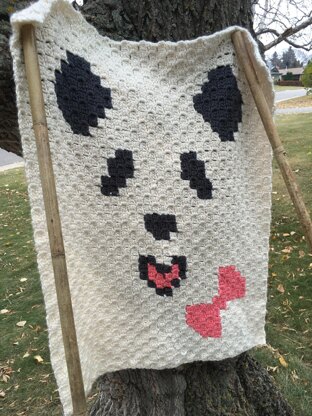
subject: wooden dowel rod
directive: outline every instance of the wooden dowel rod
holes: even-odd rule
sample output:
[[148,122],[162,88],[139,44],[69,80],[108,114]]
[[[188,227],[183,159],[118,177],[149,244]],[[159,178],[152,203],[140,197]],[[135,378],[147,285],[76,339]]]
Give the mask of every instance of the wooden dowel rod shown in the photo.
[[32,25],[27,24],[23,26],[21,32],[29,94],[31,111],[36,142],[39,168],[44,202],[51,254],[53,267],[62,334],[69,380],[74,416],[86,416],[86,402],[75,327],[68,278],[64,246],[56,192],[56,190],[48,134],[41,80],[39,64],[36,45],[35,30]]
[[312,251],[312,222],[308,211],[305,205],[301,191],[294,174],[287,159],[285,150],[280,139],[269,107],[263,92],[257,76],[257,71],[259,68],[259,64],[252,48],[250,42],[246,33],[241,31],[237,31],[232,34],[232,41],[240,64],[244,72],[260,116],[273,150],[274,155],[276,159],[297,214],[304,231],[305,237],[310,250]]

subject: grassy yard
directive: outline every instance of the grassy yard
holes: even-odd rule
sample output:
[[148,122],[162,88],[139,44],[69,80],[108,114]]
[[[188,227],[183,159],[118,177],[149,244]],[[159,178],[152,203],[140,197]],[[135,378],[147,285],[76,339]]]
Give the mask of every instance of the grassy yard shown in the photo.
[[[29,207],[23,170],[17,169],[0,174],[0,199],[1,203],[0,220],[0,280],[1,337],[0,344],[0,414],[7,416],[27,416],[60,415],[61,413],[55,382],[49,360],[48,344],[43,305],[33,245]],[[312,258],[308,251],[293,208],[290,202],[279,171],[274,163],[273,213],[269,273],[269,297],[267,326],[268,346],[254,350],[253,355],[268,369],[295,410],[298,416],[310,416],[312,405],[312,286],[311,282],[312,270]],[[312,119],[309,114],[279,116],[277,120],[280,133],[310,209],[312,208],[311,176],[312,168],[312,145],[310,137],[312,129]]]
[[[312,286],[311,282],[312,272],[312,257],[308,252],[306,244],[293,207],[290,202],[283,180],[275,162],[274,164],[273,199],[273,214],[271,232],[268,299],[267,334],[268,347],[257,349],[254,353],[255,357],[271,372],[285,396],[296,411],[296,416],[310,416],[312,407]],[[278,127],[290,160],[310,211],[312,211],[312,192],[311,183],[312,161],[312,145],[311,141],[312,119],[309,114],[277,116]]]
[[303,89],[303,87],[295,86],[284,86],[274,85],[274,87],[275,91],[279,91],[292,90]]
[[0,293],[1,325],[0,356],[0,387],[1,391],[0,408],[0,414],[7,415],[61,415],[56,385],[49,361],[48,340],[44,312],[43,300],[41,292],[32,237],[30,213],[23,169],[14,169],[0,175],[0,199],[1,203],[0,222],[0,262],[1,285]]

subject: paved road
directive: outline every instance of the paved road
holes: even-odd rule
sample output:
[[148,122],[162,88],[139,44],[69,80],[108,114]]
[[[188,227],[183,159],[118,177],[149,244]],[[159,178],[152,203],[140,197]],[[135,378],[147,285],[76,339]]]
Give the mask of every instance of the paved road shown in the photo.
[[295,90],[291,90],[279,91],[275,93],[275,102],[277,102],[287,100],[293,98],[300,97],[306,95],[306,90],[302,88],[302,89]]
[[283,114],[300,113],[308,113],[312,112],[312,107],[300,107],[295,108],[291,108],[277,109],[275,112],[275,114]]
[[17,163],[22,162],[23,160],[21,157],[17,156],[14,154],[6,151],[2,149],[0,149],[0,167]]

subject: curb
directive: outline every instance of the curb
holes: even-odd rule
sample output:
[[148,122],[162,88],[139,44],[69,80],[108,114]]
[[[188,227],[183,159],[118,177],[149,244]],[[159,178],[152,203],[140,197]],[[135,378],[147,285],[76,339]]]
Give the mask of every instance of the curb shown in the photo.
[[23,167],[24,167],[24,162],[16,162],[18,163],[13,163],[8,165],[0,166],[0,172],[6,171],[12,169]]

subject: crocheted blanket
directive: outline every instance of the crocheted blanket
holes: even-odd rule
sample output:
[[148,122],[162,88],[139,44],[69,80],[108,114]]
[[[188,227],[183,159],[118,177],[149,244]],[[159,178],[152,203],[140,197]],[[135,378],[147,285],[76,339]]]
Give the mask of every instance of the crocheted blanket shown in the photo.
[[[36,24],[36,34],[52,156],[82,369],[86,393],[98,376],[106,372],[132,368],[164,369],[199,360],[219,360],[235,356],[265,341],[264,324],[265,320],[271,193],[271,150],[242,70],[238,64],[231,40],[234,27],[213,35],[189,41],[152,43],[148,42],[114,41],[101,35],[65,0],[43,0],[12,16],[13,34],[10,47],[13,55],[19,117],[38,263],[45,302],[52,363],[66,415],[71,414],[71,404],[53,276],[24,65],[19,36],[22,23]],[[256,50],[261,68],[257,73],[270,106],[273,96],[269,74]]]

